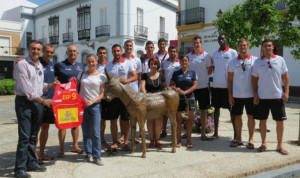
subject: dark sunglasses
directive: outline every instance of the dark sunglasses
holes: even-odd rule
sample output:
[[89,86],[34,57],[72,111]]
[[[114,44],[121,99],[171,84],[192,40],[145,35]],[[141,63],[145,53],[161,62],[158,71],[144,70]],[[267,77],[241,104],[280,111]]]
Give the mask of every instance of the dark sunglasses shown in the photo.
[[243,71],[247,70],[246,69],[244,61],[241,65]]
[[268,64],[268,68],[272,69],[272,66],[269,60],[267,63]]

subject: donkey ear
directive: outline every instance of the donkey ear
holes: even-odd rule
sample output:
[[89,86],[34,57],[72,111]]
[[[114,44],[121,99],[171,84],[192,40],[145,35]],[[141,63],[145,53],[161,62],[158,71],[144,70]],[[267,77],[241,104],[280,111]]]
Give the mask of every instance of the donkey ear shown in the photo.
[[110,82],[111,78],[111,77],[106,68],[105,69],[105,73],[107,78],[107,82]]

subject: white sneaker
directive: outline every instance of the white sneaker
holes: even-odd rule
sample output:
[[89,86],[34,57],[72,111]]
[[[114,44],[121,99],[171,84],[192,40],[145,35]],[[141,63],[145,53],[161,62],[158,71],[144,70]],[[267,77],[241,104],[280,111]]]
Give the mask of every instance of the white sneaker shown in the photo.
[[84,161],[87,162],[92,162],[93,160],[92,156],[89,154],[87,155],[86,156]]
[[94,163],[95,163],[100,166],[103,166],[104,164],[104,163],[101,158],[96,158],[98,159],[94,159]]

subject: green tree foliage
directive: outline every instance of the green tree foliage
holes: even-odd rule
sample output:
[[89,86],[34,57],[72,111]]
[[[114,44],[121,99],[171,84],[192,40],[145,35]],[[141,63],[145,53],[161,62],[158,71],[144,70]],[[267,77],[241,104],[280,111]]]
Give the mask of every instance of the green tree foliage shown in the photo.
[[15,81],[11,79],[3,79],[5,80],[0,80],[0,95],[10,95],[14,94]]
[[247,0],[242,3],[235,6],[227,10],[221,14],[217,14],[218,18],[214,22],[218,29],[218,32],[226,35],[229,39],[229,44],[232,48],[236,48],[238,40],[242,38],[248,39],[250,47],[256,46],[256,47],[260,46],[262,41],[267,38],[275,39],[279,38],[280,43],[284,46],[293,48],[297,48],[290,53],[297,59],[300,59],[300,51],[299,47],[300,43],[300,37],[299,28],[295,27],[292,23],[295,19],[299,19],[300,0],[285,0],[289,7],[288,13],[283,13],[278,10],[274,8],[274,4],[280,0]]

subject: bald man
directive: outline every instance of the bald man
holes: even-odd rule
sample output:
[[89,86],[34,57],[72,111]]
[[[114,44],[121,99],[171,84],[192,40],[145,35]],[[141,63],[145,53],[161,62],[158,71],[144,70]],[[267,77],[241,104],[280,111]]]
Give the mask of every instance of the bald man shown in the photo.
[[[66,52],[67,57],[64,61],[56,63],[54,66],[55,74],[55,76],[60,83],[66,83],[70,81],[73,77],[77,77],[80,72],[84,70],[84,68],[83,64],[76,61],[76,59],[79,53],[77,47],[74,45],[69,45]],[[77,127],[71,129],[71,133],[73,138],[73,146],[71,151],[79,154],[83,154],[85,150],[81,150],[79,147],[78,142],[79,131],[79,127]],[[60,152],[57,157],[64,157],[64,144],[66,132],[65,128],[58,131],[58,134],[60,146]]]

